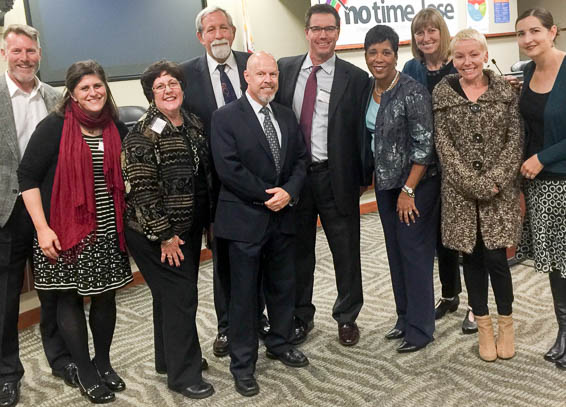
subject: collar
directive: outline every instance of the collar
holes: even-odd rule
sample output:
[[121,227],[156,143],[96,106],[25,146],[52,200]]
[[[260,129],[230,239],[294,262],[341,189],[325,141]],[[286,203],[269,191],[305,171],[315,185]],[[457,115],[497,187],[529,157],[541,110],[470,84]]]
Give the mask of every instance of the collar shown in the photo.
[[[330,75],[332,74],[335,68],[336,60],[336,54],[334,53],[331,58],[330,58],[320,65],[322,70],[327,74]],[[310,69],[313,65],[313,63],[309,54],[308,53],[301,67],[301,70]]]
[[[252,98],[250,94],[249,94],[247,90],[245,94],[247,98],[247,99],[250,104],[256,115],[260,114],[260,111],[264,106],[259,103]],[[273,115],[273,110],[270,105],[271,104],[267,104],[266,106],[272,115]]]
[[6,82],[11,99],[18,92],[27,96],[34,97],[38,91],[43,98],[44,92],[43,83],[36,77],[34,78],[35,84],[33,90],[29,94],[20,89],[8,74],[7,70],[5,73]]
[[[212,75],[217,68],[219,64],[216,60],[207,53],[206,52],[207,63],[210,75]],[[237,65],[237,63],[234,55],[232,51],[227,59],[223,64],[227,65],[229,68],[238,72]]]

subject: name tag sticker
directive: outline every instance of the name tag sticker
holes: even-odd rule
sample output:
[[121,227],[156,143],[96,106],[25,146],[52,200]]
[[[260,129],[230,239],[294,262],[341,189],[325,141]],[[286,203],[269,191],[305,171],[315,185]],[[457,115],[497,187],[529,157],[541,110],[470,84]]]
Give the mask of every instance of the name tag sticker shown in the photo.
[[100,151],[104,151],[104,144],[102,140],[99,140],[98,146],[98,150]]
[[324,103],[329,103],[330,101],[330,92],[327,91],[323,89],[320,89],[317,95],[317,100]]
[[162,119],[157,117],[157,119],[156,117],[151,125],[151,129],[156,132],[156,133],[161,134],[166,125],[166,122]]

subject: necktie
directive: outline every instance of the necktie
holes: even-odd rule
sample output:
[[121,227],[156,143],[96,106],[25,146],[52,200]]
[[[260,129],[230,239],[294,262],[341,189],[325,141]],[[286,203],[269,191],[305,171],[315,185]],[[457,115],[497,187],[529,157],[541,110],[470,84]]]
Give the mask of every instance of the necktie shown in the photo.
[[236,94],[229,78],[225,71],[226,64],[218,64],[217,68],[220,74],[220,79],[223,97],[224,97],[225,105],[237,99]]
[[260,113],[264,114],[264,120],[263,125],[265,134],[271,151],[273,156],[276,168],[277,174],[279,174],[281,169],[280,166],[280,148],[279,141],[277,135],[276,130],[271,120],[268,108],[265,106],[260,109]]
[[312,122],[316,97],[317,85],[316,73],[322,68],[319,66],[313,66],[310,74],[307,80],[305,88],[303,101],[299,123],[301,129],[303,133],[304,138],[308,154],[311,155],[311,144]]

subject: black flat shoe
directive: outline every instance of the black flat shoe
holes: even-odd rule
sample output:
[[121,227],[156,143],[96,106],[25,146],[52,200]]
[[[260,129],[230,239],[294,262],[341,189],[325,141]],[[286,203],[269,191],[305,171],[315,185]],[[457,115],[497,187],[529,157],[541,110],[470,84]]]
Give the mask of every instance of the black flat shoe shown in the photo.
[[466,313],[465,317],[462,323],[462,330],[463,334],[473,334],[478,332],[477,322],[475,320],[475,316],[473,321],[470,321],[469,316],[471,312],[473,316],[473,314],[469,308]]
[[228,355],[229,351],[229,340],[227,335],[225,334],[219,334],[221,333],[217,334],[216,338],[213,344],[213,354],[217,357],[223,357]]
[[201,361],[201,371],[208,370],[209,366],[207,360],[204,358],[202,358]]
[[126,389],[126,384],[121,378],[112,368],[105,372],[101,372],[93,358],[92,362],[104,384],[113,392],[118,392],[122,391]]
[[265,316],[264,315],[260,322],[259,320],[258,336],[260,340],[264,341],[266,337],[269,333],[271,328],[269,322]]
[[459,297],[460,296],[456,296],[451,299],[447,299],[441,298],[437,301],[435,308],[435,320],[441,319],[447,312],[453,313],[457,310],[460,302]]
[[65,384],[69,386],[74,388],[78,387],[78,381],[77,377],[78,371],[76,365],[72,362],[65,366],[62,370],[52,370],[52,375],[59,378],[62,378]]
[[304,367],[308,365],[309,361],[307,357],[300,351],[294,348],[290,348],[287,352],[277,355],[273,353],[266,349],[266,355],[268,358],[281,361],[284,364],[291,367]]
[[403,338],[405,333],[401,330],[396,328],[392,328],[390,331],[385,334],[385,339],[390,340],[398,339]]
[[555,362],[566,354],[566,330],[559,329],[556,340],[554,344],[547,352],[544,356],[544,359],[551,362]]
[[409,353],[418,351],[424,348],[428,345],[428,343],[422,344],[424,345],[419,345],[419,346],[411,344],[407,341],[403,340],[399,347],[397,348],[397,352],[400,353]]
[[15,406],[18,404],[20,396],[20,380],[15,382],[7,382],[3,384],[0,388],[0,407],[10,407]]
[[257,382],[253,376],[249,377],[235,378],[235,388],[237,392],[246,397],[254,396],[258,394],[260,390]]
[[82,395],[86,397],[91,403],[98,404],[102,404],[111,402],[115,400],[115,394],[111,391],[110,391],[106,385],[102,383],[98,383],[85,389],[81,382],[78,376],[78,386]]
[[190,386],[182,390],[181,393],[185,396],[192,399],[202,399],[206,398],[210,396],[214,393],[214,387],[209,383],[203,380],[201,382],[195,385]]
[[294,345],[302,344],[307,338],[308,333],[314,328],[314,322],[305,323],[297,318],[294,318],[294,322],[295,326],[292,338],[289,342]]

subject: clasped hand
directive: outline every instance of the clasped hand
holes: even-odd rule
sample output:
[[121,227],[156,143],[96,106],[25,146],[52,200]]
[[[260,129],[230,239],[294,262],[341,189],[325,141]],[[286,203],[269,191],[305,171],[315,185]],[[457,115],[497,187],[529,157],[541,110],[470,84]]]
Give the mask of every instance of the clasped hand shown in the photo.
[[50,259],[55,260],[59,257],[59,253],[61,250],[61,246],[57,236],[55,232],[51,228],[47,227],[46,228],[39,230],[37,234],[38,242],[39,246],[42,251],[44,255]]
[[276,188],[271,188],[264,191],[269,194],[273,194],[271,198],[264,202],[265,206],[272,211],[277,212],[279,211],[289,204],[291,198],[289,194],[283,189],[279,187],[274,187]]
[[540,172],[544,167],[544,166],[539,160],[537,155],[535,154],[525,161],[521,167],[520,171],[523,176],[528,179],[534,179]]

